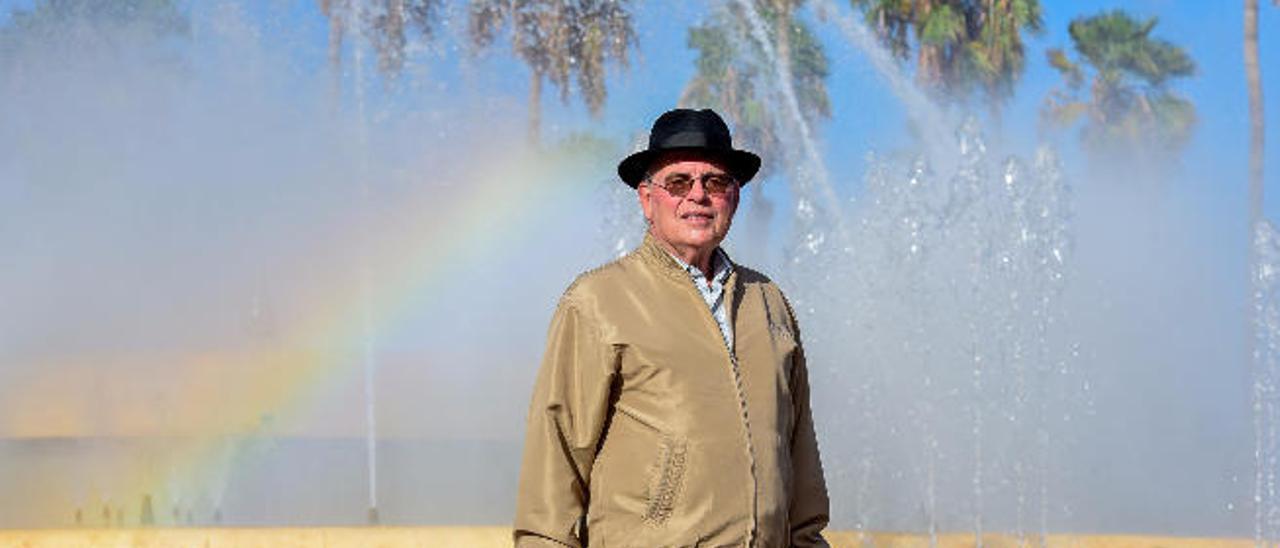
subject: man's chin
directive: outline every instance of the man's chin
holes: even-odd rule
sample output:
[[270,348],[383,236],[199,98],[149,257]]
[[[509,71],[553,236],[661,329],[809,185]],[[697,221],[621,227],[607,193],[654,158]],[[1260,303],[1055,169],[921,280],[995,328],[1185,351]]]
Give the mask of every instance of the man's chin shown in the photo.
[[722,239],[717,237],[713,232],[709,231],[705,233],[699,232],[687,235],[683,243],[688,246],[701,249],[715,248]]

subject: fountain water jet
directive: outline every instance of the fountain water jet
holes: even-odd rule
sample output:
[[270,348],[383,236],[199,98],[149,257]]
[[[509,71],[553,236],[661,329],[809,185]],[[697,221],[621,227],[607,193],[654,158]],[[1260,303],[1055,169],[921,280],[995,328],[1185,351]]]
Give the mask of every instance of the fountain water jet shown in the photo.
[[1262,220],[1253,227],[1251,304],[1253,321],[1253,397],[1252,408],[1254,424],[1254,476],[1253,489],[1255,542],[1258,546],[1269,545],[1280,539],[1280,499],[1277,495],[1277,468],[1280,464],[1280,446],[1277,431],[1280,420],[1280,394],[1277,387],[1280,382],[1280,235],[1269,221]]
[[[873,315],[887,304],[871,294],[849,302],[833,285],[855,294],[872,281],[859,277],[859,270],[885,266],[869,246],[902,238],[883,231],[897,225],[904,229],[907,270],[897,274],[909,282],[898,290],[906,309],[892,313],[908,328],[905,338],[892,343],[902,345],[901,361],[915,363],[922,392],[936,396],[923,398],[914,406],[912,422],[920,428],[923,492],[927,534],[934,545],[939,535],[939,460],[955,444],[941,442],[942,414],[969,417],[971,527],[982,545],[989,463],[983,452],[989,436],[1033,440],[1025,445],[1048,444],[1043,415],[1028,410],[1028,359],[1033,359],[1044,368],[1056,295],[1060,292],[1063,254],[1067,244],[1065,197],[1053,156],[1042,151],[1031,174],[1014,159],[993,170],[975,120],[964,121],[952,141],[936,138],[954,126],[901,72],[861,23],[824,1],[817,8],[836,18],[843,33],[870,58],[926,138],[924,159],[913,162],[910,180],[899,184],[887,173],[901,168],[891,162],[870,168],[864,207],[852,217],[862,222],[849,228],[792,88],[787,63],[777,58],[762,19],[750,0],[734,1],[748,22],[747,32],[775,72],[768,82],[791,127],[778,128],[792,134],[801,151],[790,156],[791,180],[799,236],[794,249],[804,250],[815,260],[793,261],[787,273],[801,289],[793,294],[803,315],[816,316],[818,324],[852,326],[851,320],[817,313],[817,302],[825,309]],[[1022,536],[1030,468],[1023,450],[995,479],[1015,482],[1013,528]],[[869,483],[878,459],[865,451],[852,461],[860,464],[857,501],[869,502]],[[807,333],[811,347],[858,339],[855,332]],[[992,400],[1009,403],[1004,422],[1029,422],[1028,431],[987,420]],[[855,394],[867,423],[875,421],[873,392],[860,382]],[[964,318],[961,330],[924,319],[939,314],[941,309]],[[968,363],[969,380],[948,380],[947,363]],[[957,391],[963,385],[971,399],[953,404],[938,387]],[[1046,526],[1047,486],[1040,477],[1041,534]],[[932,273],[921,278],[921,271],[968,273],[946,277],[940,288]],[[964,349],[959,355],[934,340],[948,337]],[[835,248],[823,246],[825,229],[832,229],[839,243]],[[954,174],[952,181],[935,181],[934,170]],[[859,508],[858,526],[869,522],[866,506]],[[833,211],[828,220],[818,213],[818,202]],[[838,278],[843,275],[861,279],[845,287]],[[947,245],[967,250],[968,257],[944,249]],[[1013,239],[1002,231],[1001,221],[1014,228]],[[872,339],[858,342],[873,346],[889,342]],[[996,327],[983,325],[994,318]],[[997,396],[996,389],[1013,396]]]
[[[371,280],[374,275],[362,249],[358,265],[358,281],[362,304],[360,309],[362,336],[359,361],[362,367],[365,405],[365,435],[367,487],[368,498],[366,520],[369,525],[380,523],[377,489],[377,421],[376,394],[377,364],[376,333],[373,325]],[[361,210],[359,228],[365,234],[364,241],[368,241],[367,229],[372,223],[373,204],[370,184],[368,123],[365,66],[365,49],[368,39],[365,22],[371,17],[373,8],[368,5],[368,0],[350,0],[340,16],[346,30],[354,31],[352,52],[353,84],[356,107],[358,181]],[[343,9],[340,5],[333,9]]]
[[846,13],[829,0],[817,0],[814,5],[822,18],[834,18],[842,34],[871,61],[876,71],[889,86],[893,94],[901,101],[907,118],[918,127],[921,141],[927,155],[945,171],[951,171],[946,167],[954,165],[955,160],[953,143],[947,138],[945,129],[958,125],[923,92],[916,86],[866,25],[852,14]]
[[[822,209],[828,214],[840,248],[847,248],[847,234],[839,199],[833,189],[825,164],[819,154],[812,131],[800,108],[793,85],[788,62],[777,55],[768,31],[752,0],[734,0],[745,16],[750,36],[763,53],[767,64],[774,68],[773,78],[765,80],[781,102],[790,122],[790,127],[778,128],[782,134],[792,133],[796,138],[782,141],[798,143],[801,150],[797,153],[791,153],[791,186],[796,195],[797,217],[803,224],[801,231],[805,235],[807,247],[813,253],[826,237],[817,232],[815,209]],[[819,197],[826,205],[819,208]]]

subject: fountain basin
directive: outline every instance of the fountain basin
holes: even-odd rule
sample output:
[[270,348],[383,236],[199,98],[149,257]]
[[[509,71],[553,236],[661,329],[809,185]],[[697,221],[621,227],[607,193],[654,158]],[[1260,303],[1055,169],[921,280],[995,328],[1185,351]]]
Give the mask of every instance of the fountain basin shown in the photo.
[[[47,548],[85,547],[152,548],[183,547],[228,548],[283,548],[324,546],[328,548],[360,548],[374,546],[381,548],[417,547],[480,548],[511,546],[510,528],[494,526],[442,526],[438,527],[327,527],[305,528],[151,528],[8,530],[0,531],[0,547]],[[1050,534],[1043,545],[1049,547],[1098,548],[1225,548],[1253,546],[1253,540],[1233,538],[1203,538],[1124,535]],[[837,531],[826,533],[834,548],[876,547],[881,548],[910,548],[931,546],[926,535],[884,532],[866,533]],[[1005,534],[988,534],[983,537],[983,547],[998,548],[1040,544],[1038,537],[1019,538]],[[936,545],[943,548],[976,546],[973,533],[950,533],[939,535]]]

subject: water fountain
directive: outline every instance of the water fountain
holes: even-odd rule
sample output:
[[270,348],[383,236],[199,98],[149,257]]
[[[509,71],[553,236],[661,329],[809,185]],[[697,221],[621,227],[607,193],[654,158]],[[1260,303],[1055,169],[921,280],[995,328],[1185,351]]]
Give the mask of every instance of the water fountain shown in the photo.
[[1276,468],[1280,462],[1280,446],[1277,442],[1278,413],[1277,402],[1277,383],[1280,377],[1280,304],[1277,300],[1277,276],[1280,272],[1280,240],[1274,226],[1265,219],[1254,227],[1251,271],[1253,318],[1253,353],[1254,377],[1252,409],[1254,416],[1254,465],[1255,471],[1253,484],[1254,520],[1254,539],[1257,545],[1262,546],[1280,539],[1280,500],[1277,496]]
[[[788,173],[813,173],[816,177],[790,177],[799,223],[786,273],[804,323],[820,327],[806,331],[815,356],[835,374],[876,379],[858,382],[851,401],[837,397],[829,400],[858,410],[859,421],[845,427],[863,430],[861,446],[906,449],[892,461],[914,463],[896,471],[872,452],[838,456],[838,462],[858,462],[855,485],[859,529],[869,522],[876,500],[884,500],[889,491],[916,492],[922,498],[930,545],[938,543],[940,498],[948,508],[969,507],[971,529],[982,545],[988,496],[991,481],[1013,481],[1014,522],[999,524],[1022,540],[1047,534],[1048,488],[1043,480],[1049,448],[1043,407],[1034,410],[1030,402],[1044,402],[1054,363],[1065,364],[1052,347],[1060,319],[1056,303],[1065,279],[1070,242],[1068,195],[1055,157],[1042,150],[1031,167],[1014,158],[995,166],[973,119],[960,128],[949,146],[939,137],[925,143],[925,155],[901,161],[872,157],[864,192],[848,223],[795,101],[785,63],[774,61],[777,72],[770,87],[790,122],[777,130],[799,145],[801,166]],[[868,55],[927,135],[946,134],[945,116],[904,77],[859,21],[823,1],[819,6]],[[914,399],[909,413],[890,424],[910,424],[905,440],[899,432],[868,434],[885,414],[878,409]],[[766,30],[752,2],[734,3],[747,16],[751,37],[769,60],[775,59]],[[987,445],[1002,440],[1020,445],[1011,462],[994,462],[983,454]],[[1033,532],[1027,530],[1028,489],[1035,486],[1040,519]],[[943,488],[940,476],[960,476],[967,467],[968,485]],[[872,478],[908,478],[885,489]],[[882,378],[892,369],[904,369],[893,383]],[[903,333],[884,333],[881,322],[900,327]],[[962,522],[942,523],[949,530],[965,528]],[[812,204],[824,204],[825,215],[815,214]],[[889,513],[903,516],[911,510],[899,507]],[[935,165],[951,179],[939,180]],[[830,235],[837,244],[820,245]],[[911,528],[905,521],[889,528]],[[858,310],[859,319],[845,315]]]
[[[75,468],[80,482],[45,481],[40,501],[0,501],[0,527],[185,526],[499,524],[508,519],[527,390],[549,307],[572,274],[631,247],[638,233],[633,198],[609,176],[614,151],[551,161],[522,153],[522,101],[493,99],[505,83],[487,62],[438,70],[462,83],[414,88],[427,113],[373,82],[361,38],[351,36],[350,117],[332,115],[326,75],[302,76],[274,33],[323,47],[312,29],[261,28],[250,12],[275,8],[225,1],[192,14],[205,65],[158,69],[122,60],[95,70],[90,62],[0,83],[0,116],[22,130],[0,130],[0,204],[0,213],[29,237],[8,239],[14,260],[0,287],[23,289],[5,300],[26,319],[0,347],[0,492],[30,491],[34,482]],[[1274,233],[1259,232],[1253,304],[1258,312],[1255,475],[1218,492],[1183,490],[1242,508],[1209,515],[1186,500],[1169,525],[1132,509],[1168,493],[1145,477],[1133,494],[1085,478],[1114,451],[1089,436],[1102,425],[1089,386],[1122,377],[1124,358],[1097,359],[1111,343],[1085,326],[1096,255],[1096,201],[1076,195],[1069,169],[1046,147],[1020,158],[987,143],[977,122],[955,119],[921,95],[848,9],[820,0],[813,6],[879,75],[927,139],[905,152],[867,151],[860,182],[829,174],[822,139],[799,112],[785,62],[760,77],[791,144],[784,173],[793,229],[779,231],[778,264],[762,265],[782,283],[799,310],[813,368],[815,405],[833,499],[833,524],[850,544],[883,531],[908,531],[929,545],[1002,538],[1019,545],[1048,545],[1059,531],[1104,531],[1240,537],[1247,507],[1258,543],[1277,538]],[[750,25],[740,40],[773,59],[767,30],[750,0],[728,0]],[[474,151],[496,148],[521,158],[504,167]],[[653,113],[623,101],[626,128]],[[585,234],[602,233],[602,245],[564,246]],[[249,28],[241,33],[210,23],[220,17]],[[1109,513],[1137,523],[1131,531],[1105,519]],[[1167,466],[1200,469],[1172,452]],[[579,212],[609,210],[606,225]],[[1160,407],[1160,398],[1136,395],[1141,407]],[[1178,437],[1156,422],[1156,442]],[[98,271],[91,280],[75,276],[88,262]],[[485,128],[461,112],[481,111]],[[352,1],[351,19],[369,4]]]
[[[368,490],[367,524],[374,525],[379,523],[377,491],[377,462],[376,391],[375,384],[377,364],[375,334],[371,316],[372,294],[370,286],[373,276],[367,259],[360,257],[360,267],[361,323],[363,335],[360,358],[364,375],[366,462]],[[365,0],[354,0],[348,4],[342,15],[345,27],[354,31],[354,52],[352,60],[357,121],[358,169],[361,214],[364,219],[359,224],[362,229],[368,227],[373,206],[369,181],[368,150],[369,145],[368,132],[365,67],[365,48],[370,38],[364,35],[365,26],[363,22],[374,15]]]

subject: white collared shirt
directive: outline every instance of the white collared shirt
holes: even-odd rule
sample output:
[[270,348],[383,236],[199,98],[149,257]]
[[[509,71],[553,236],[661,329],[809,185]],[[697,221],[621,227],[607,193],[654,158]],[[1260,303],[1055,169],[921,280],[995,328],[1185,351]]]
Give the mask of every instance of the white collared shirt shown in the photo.
[[708,306],[719,327],[726,347],[732,355],[733,347],[733,336],[732,327],[728,321],[726,308],[724,304],[724,292],[725,284],[732,270],[732,264],[727,255],[721,248],[717,247],[712,256],[711,263],[713,274],[709,282],[707,276],[696,266],[686,263],[678,257],[671,255],[674,260],[691,276],[693,283]]

